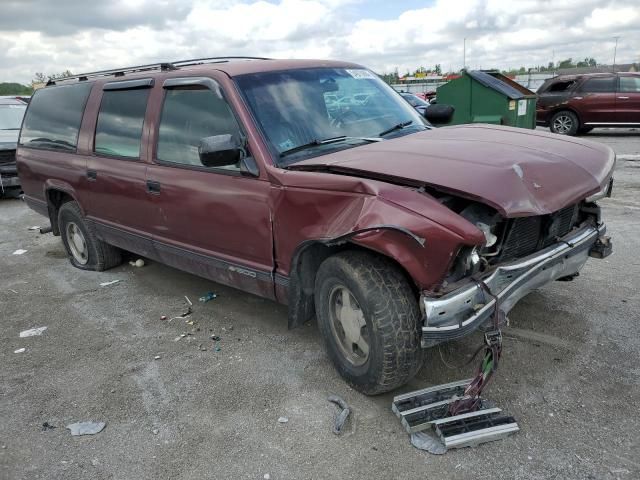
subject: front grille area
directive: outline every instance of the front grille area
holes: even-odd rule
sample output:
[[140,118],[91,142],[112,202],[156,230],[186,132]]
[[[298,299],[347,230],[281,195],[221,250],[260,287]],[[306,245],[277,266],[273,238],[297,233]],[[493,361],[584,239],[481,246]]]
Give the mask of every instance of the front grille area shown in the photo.
[[8,163],[16,161],[15,160],[15,158],[16,150],[0,150],[0,164]]
[[557,242],[557,238],[568,234],[578,221],[579,205],[571,205],[549,215],[516,218],[508,221],[506,225],[501,251],[495,260],[501,262],[523,257]]

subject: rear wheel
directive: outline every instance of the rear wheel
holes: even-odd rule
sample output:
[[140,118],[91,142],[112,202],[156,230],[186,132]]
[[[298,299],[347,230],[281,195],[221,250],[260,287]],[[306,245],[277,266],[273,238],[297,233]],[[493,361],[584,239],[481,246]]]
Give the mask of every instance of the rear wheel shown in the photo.
[[120,250],[98,239],[91,225],[86,223],[77,202],[66,202],[60,208],[58,214],[58,222],[63,243],[68,254],[70,261],[75,267],[86,270],[102,271],[119,265],[122,261]]
[[337,370],[355,388],[365,394],[372,395],[390,391],[409,381],[419,370],[423,357],[420,342],[420,314],[416,299],[407,280],[400,270],[389,260],[366,252],[348,251],[330,257],[321,264],[316,277],[315,292],[315,303],[319,327],[324,338],[327,351]]
[[560,111],[553,115],[550,122],[550,128],[551,132],[564,135],[575,135],[578,133],[579,125],[579,121],[576,115],[570,111]]

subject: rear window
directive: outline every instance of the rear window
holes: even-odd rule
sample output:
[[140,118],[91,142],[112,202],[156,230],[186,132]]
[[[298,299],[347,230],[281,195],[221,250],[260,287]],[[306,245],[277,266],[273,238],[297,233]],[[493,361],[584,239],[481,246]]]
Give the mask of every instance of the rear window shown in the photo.
[[593,78],[586,80],[582,86],[581,91],[585,92],[598,93],[611,93],[615,91],[615,77],[611,76],[612,77],[607,77]]
[[26,113],[19,142],[22,146],[34,148],[69,151],[76,151],[78,134],[85,105],[92,86],[89,82],[75,85],[48,87],[37,91],[32,98]]
[[150,89],[144,89],[104,91],[97,122],[95,137],[95,152],[102,155],[133,158],[139,158],[143,123]]

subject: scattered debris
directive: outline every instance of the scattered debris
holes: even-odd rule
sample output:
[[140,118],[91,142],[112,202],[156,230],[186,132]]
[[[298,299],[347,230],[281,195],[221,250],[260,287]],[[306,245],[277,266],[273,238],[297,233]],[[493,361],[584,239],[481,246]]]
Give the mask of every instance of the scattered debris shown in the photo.
[[118,283],[122,280],[117,279],[119,280],[115,280],[101,283],[100,284],[101,287],[113,285]]
[[167,316],[165,315],[161,315],[160,320],[164,321],[165,320],[167,319]]
[[70,430],[72,436],[89,435],[97,434],[102,431],[105,427],[107,423],[101,422],[79,422],[73,424],[67,425],[66,428]]
[[152,432],[154,435],[158,435],[159,434],[159,430],[157,429],[153,429]]
[[266,475],[265,473],[263,477],[264,479],[265,480],[270,480],[271,476],[270,478],[270,474],[266,473]]
[[12,289],[7,289],[10,291],[15,294],[19,294],[18,293],[16,290]]
[[27,252],[27,250],[23,249],[19,249],[15,251],[14,250],[13,255],[21,255]]
[[26,350],[27,349],[23,347],[23,348],[16,349],[14,352],[16,354],[20,353],[24,353]]
[[204,347],[203,346],[202,342],[198,347],[200,351],[206,351],[208,350]]
[[144,260],[140,259],[138,259],[134,261],[130,261],[129,264],[132,266],[140,268],[145,266],[145,264]]
[[342,430],[351,412],[351,411],[347,403],[340,397],[336,395],[331,395],[328,397],[328,401],[334,403],[339,406],[342,410],[337,416],[335,420],[333,431],[334,434],[339,435],[344,431]]
[[39,230],[40,228],[40,226],[32,226],[27,229],[30,231]]
[[38,327],[30,329],[20,332],[19,336],[22,338],[27,337],[43,335],[41,334],[48,328],[45,326],[43,327]]
[[42,425],[42,431],[44,431],[51,430],[56,428],[56,426],[52,425],[47,422],[44,422]]
[[288,423],[288,421],[289,421],[287,417],[282,416],[278,418],[278,422],[284,424],[284,423]]
[[179,315],[171,318],[170,317],[169,322],[173,321],[175,319],[185,318],[193,313],[192,307],[193,305],[189,298],[186,296],[184,296],[185,300],[187,304],[187,308],[186,311]]
[[162,358],[161,357],[160,355],[156,355],[155,357],[154,355],[154,360],[158,360]]
[[181,334],[178,337],[174,338],[174,342],[180,341],[183,338],[187,336],[187,334],[183,334],[185,333]]
[[440,455],[447,453],[447,448],[443,445],[440,439],[436,438],[431,432],[427,431],[418,432],[412,433],[410,437],[412,445],[417,448],[428,452],[433,454]]
[[199,301],[203,303],[209,302],[211,300],[215,299],[217,296],[217,294],[213,292],[207,292],[207,293],[199,298]]
[[220,346],[216,346],[215,349],[216,353],[217,352],[221,351],[221,347]]
[[211,335],[210,338],[214,341],[220,341],[220,337],[217,335]]

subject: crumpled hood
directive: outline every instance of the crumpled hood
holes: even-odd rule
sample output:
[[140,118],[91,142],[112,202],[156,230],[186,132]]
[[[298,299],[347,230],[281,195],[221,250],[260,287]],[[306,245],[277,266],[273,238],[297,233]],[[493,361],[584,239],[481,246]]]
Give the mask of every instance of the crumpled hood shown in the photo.
[[608,181],[615,163],[615,155],[609,147],[589,141],[542,132],[507,127],[476,124],[441,128],[345,150],[295,163],[290,169],[321,170],[413,185],[429,185],[439,190],[486,203],[507,217],[548,214],[580,200],[600,190]]

